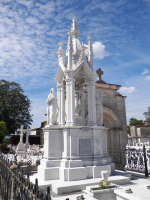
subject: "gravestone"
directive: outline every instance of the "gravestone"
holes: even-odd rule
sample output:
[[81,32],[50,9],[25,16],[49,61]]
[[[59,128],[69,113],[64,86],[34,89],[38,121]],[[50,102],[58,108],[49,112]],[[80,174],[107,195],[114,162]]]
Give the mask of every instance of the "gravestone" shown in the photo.
[[26,149],[29,149],[30,144],[29,141],[29,133],[30,131],[28,126],[25,132],[26,132],[26,141],[25,145],[24,145]]
[[[23,125],[21,125],[19,130],[18,128],[17,131],[18,132],[20,132],[20,141],[18,145],[17,144],[17,149],[15,150],[20,151],[26,151],[26,149],[28,149],[30,144],[29,143],[29,130],[28,126],[27,129],[23,129]],[[23,140],[23,132],[26,132],[26,142],[24,145]]]
[[20,132],[20,141],[18,145],[17,146],[17,151],[25,151],[26,150],[24,145],[23,142],[23,132],[27,131],[25,130],[27,129],[23,129],[23,125],[21,125],[19,130],[18,128],[17,131],[18,132]]

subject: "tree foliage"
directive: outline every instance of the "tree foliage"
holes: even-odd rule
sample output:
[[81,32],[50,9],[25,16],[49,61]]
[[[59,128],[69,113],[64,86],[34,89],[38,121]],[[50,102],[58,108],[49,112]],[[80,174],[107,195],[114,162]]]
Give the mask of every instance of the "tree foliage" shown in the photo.
[[129,126],[139,126],[143,125],[144,121],[143,123],[143,120],[138,120],[135,118],[131,118],[129,121]]
[[8,130],[5,122],[4,121],[0,121],[0,143],[2,143],[5,136],[8,134]]
[[0,121],[4,121],[6,123],[9,133],[14,133],[16,129],[20,127],[21,123],[22,124],[27,127],[29,125],[31,125],[32,119],[32,115],[30,114],[31,106],[31,102],[27,96],[25,94],[24,96],[24,91],[20,86],[20,84],[14,82],[10,82],[5,80],[0,80]]
[[150,107],[148,107],[148,111],[143,113],[143,115],[144,115],[146,119],[145,122],[150,123]]

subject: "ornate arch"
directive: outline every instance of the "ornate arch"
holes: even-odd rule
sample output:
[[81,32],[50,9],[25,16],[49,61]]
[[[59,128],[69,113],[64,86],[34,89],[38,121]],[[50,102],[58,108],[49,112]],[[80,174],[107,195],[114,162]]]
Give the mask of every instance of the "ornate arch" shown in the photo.
[[109,108],[104,106],[103,109],[103,121],[104,125],[108,128],[121,128],[122,126],[121,127],[121,122],[118,116],[113,110]]

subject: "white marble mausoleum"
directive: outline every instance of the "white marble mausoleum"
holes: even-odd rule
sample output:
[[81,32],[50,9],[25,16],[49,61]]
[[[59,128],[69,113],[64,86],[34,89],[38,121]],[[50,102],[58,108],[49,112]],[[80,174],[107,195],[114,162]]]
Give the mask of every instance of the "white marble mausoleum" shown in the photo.
[[[92,38],[88,36],[88,45],[81,44],[78,38],[79,33],[77,21],[74,16],[71,29],[68,34],[68,44],[66,52],[62,49],[62,43],[59,43],[58,58],[59,65],[56,77],[57,85],[57,95],[56,97],[54,88],[51,89],[47,101],[48,106],[47,111],[47,125],[44,129],[44,157],[41,161],[41,163],[38,167],[38,177],[44,181],[49,180],[54,180],[59,179],[63,181],[70,181],[93,178],[97,178],[101,177],[101,170],[107,170],[110,176],[114,170],[114,164],[112,163],[107,151],[107,129],[103,125],[103,97],[96,93],[95,88],[95,80],[97,75],[93,70],[93,59]],[[88,52],[86,56],[85,51]],[[65,59],[63,58],[65,53]]]

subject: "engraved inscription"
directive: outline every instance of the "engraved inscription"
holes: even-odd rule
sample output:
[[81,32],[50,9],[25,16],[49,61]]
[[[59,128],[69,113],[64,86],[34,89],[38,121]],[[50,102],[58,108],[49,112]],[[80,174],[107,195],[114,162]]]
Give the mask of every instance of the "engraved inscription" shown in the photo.
[[82,155],[86,155],[91,154],[91,139],[79,139],[79,154]]

